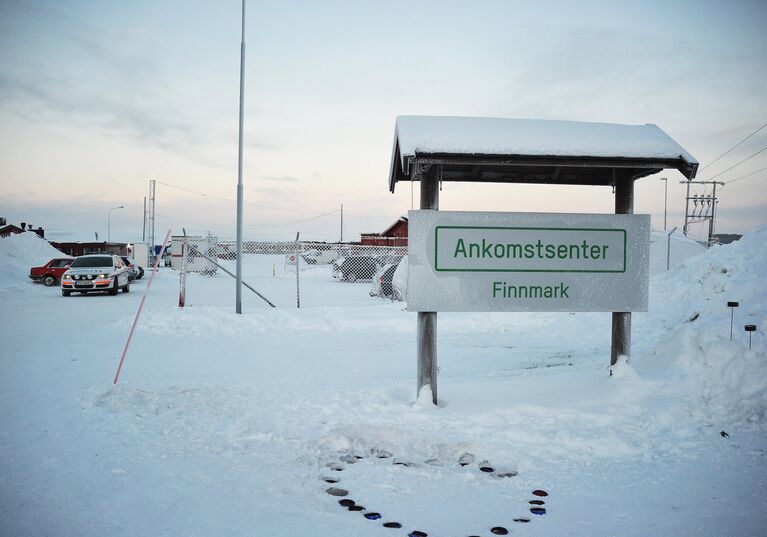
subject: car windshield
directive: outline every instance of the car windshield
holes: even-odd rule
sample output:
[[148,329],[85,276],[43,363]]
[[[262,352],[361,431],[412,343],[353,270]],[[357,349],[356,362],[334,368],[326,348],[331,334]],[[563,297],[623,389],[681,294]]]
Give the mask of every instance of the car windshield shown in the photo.
[[92,257],[82,257],[75,259],[72,263],[71,267],[74,268],[107,267],[112,267],[112,258],[109,256],[96,256]]

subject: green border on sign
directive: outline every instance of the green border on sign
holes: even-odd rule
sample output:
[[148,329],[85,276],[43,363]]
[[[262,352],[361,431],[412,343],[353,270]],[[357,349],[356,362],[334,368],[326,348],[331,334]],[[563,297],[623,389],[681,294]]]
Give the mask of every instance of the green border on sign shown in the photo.
[[[527,272],[538,273],[542,272],[565,273],[626,273],[627,246],[627,233],[625,229],[598,228],[566,228],[544,227],[517,227],[495,226],[435,226],[435,252],[434,265],[435,271],[442,272]],[[518,230],[570,231],[574,232],[587,231],[599,231],[623,233],[623,270],[594,270],[574,269],[570,270],[562,269],[447,269],[438,267],[438,235],[440,229],[451,229]]]

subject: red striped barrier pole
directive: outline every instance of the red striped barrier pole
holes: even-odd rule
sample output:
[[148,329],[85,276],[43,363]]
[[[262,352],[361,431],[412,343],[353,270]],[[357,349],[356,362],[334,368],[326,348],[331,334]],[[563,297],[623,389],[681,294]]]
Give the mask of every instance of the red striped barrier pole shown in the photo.
[[117,371],[114,380],[113,384],[117,384],[118,380],[129,346],[146,298],[158,268],[159,263],[162,258],[170,238],[171,230],[168,230],[161,249],[160,253],[157,257],[146,288],[135,317],[128,337],[125,345]]

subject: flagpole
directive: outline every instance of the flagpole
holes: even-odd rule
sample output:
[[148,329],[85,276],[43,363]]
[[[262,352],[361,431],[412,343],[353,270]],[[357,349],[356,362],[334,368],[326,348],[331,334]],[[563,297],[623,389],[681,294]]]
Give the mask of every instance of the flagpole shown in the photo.
[[244,83],[245,41],[244,35],[245,29],[245,0],[242,0],[242,15],[240,77],[239,110],[239,143],[238,166],[237,201],[236,257],[236,314],[242,314],[242,237],[243,215],[243,149]]

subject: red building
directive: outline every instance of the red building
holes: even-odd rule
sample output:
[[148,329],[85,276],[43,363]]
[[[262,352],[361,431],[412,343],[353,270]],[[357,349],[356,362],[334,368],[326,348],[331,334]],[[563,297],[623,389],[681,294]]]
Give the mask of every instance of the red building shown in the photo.
[[381,233],[365,233],[361,234],[361,244],[372,246],[390,246],[407,247],[408,243],[408,219],[405,217],[401,217]]
[[75,257],[83,255],[104,253],[124,256],[128,255],[127,243],[97,242],[63,242],[49,241],[53,247],[66,254]]

